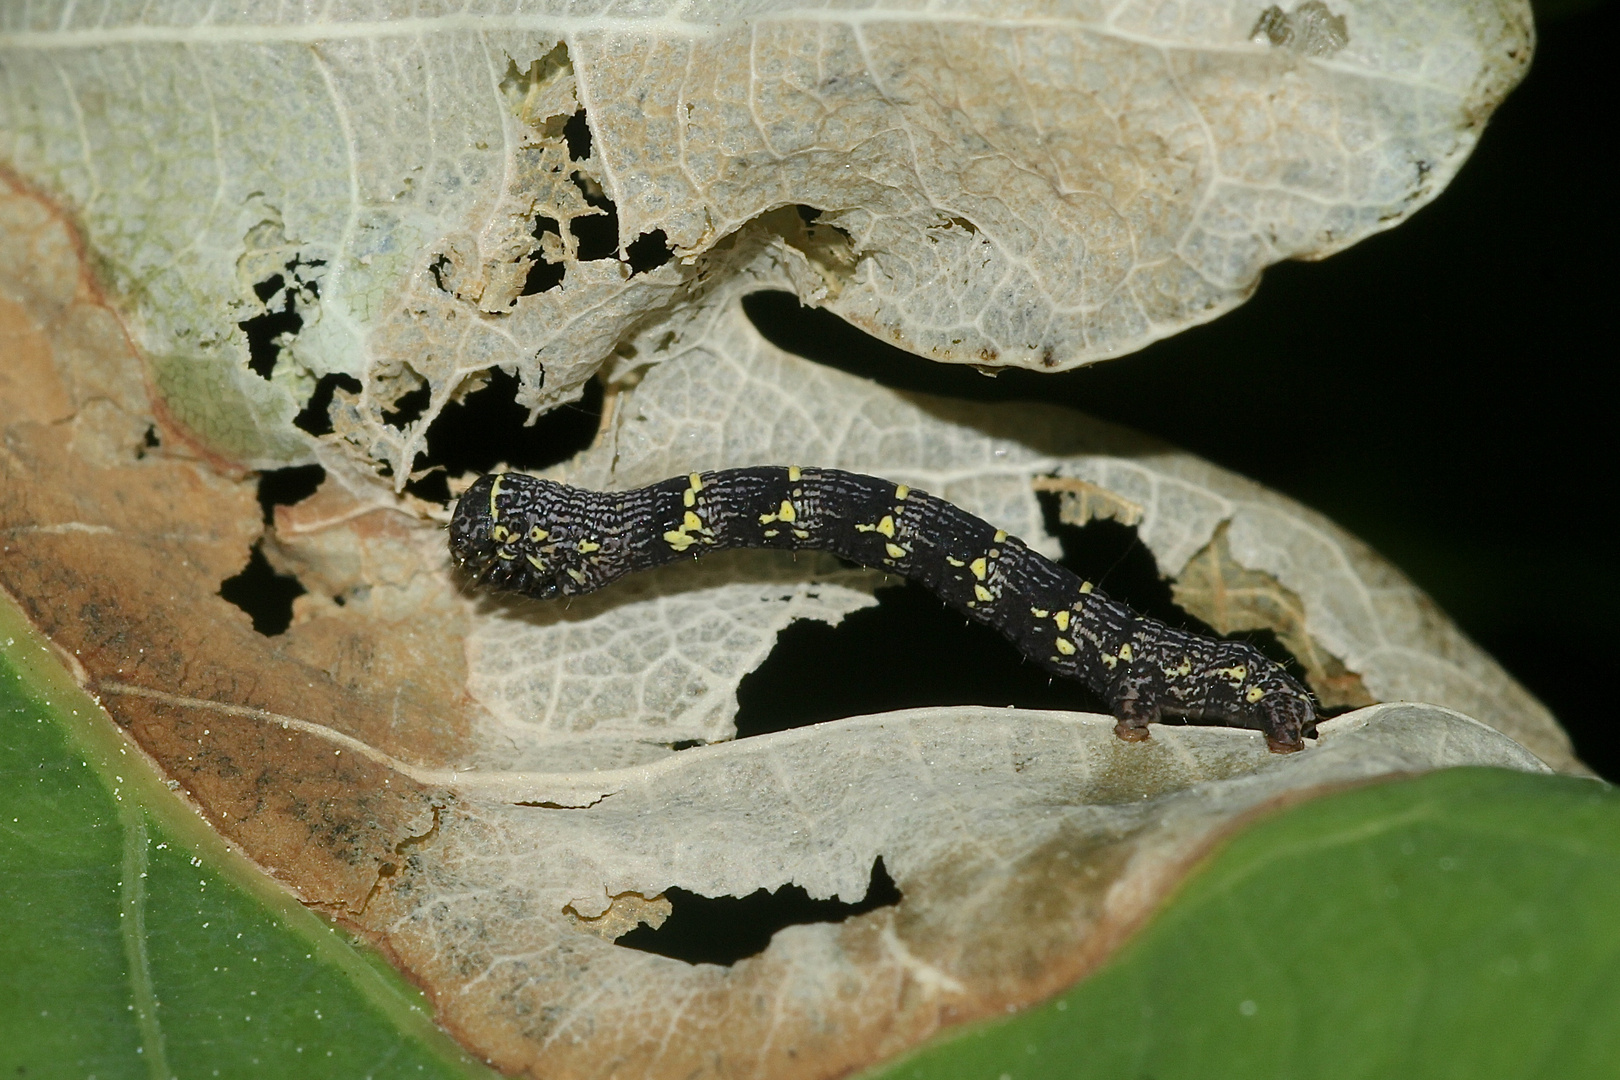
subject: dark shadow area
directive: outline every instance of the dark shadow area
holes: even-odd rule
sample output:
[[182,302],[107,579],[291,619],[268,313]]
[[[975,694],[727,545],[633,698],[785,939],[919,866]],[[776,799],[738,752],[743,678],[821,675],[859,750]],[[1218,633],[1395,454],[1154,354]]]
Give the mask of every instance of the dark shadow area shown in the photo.
[[265,636],[278,636],[290,627],[293,600],[307,591],[295,577],[277,574],[264,557],[261,541],[254,545],[249,562],[240,573],[222,582],[218,595],[250,615],[255,632]]
[[746,897],[706,897],[675,887],[664,893],[672,906],[672,913],[658,929],[643,924],[616,939],[615,944],[695,964],[703,963],[727,966],[766,950],[775,932],[791,925],[822,922],[835,923],[886,906],[898,904],[903,898],[879,857],[874,864],[865,898],[852,904],[835,899],[813,900],[802,887],[789,883],[773,893],[762,889]]
[[273,523],[274,507],[278,505],[293,505],[312,495],[325,477],[325,470],[317,464],[262,471],[258,478],[257,493],[265,524]]
[[1284,263],[1267,270],[1255,297],[1233,312],[1126,357],[1057,375],[1010,371],[996,378],[905,354],[779,294],[751,297],[744,307],[766,336],[785,348],[896,387],[985,401],[1023,399],[1067,405],[1165,439],[1324,512],[1400,567],[1560,717],[1584,759],[1609,778],[1620,780],[1620,726],[1609,722],[1606,684],[1589,673],[1607,671],[1620,648],[1620,585],[1611,526],[1620,443],[1612,437],[1614,401],[1620,400],[1620,367],[1611,360],[1612,269],[1606,265],[1620,235],[1604,141],[1591,139],[1591,120],[1620,108],[1610,53],[1620,34],[1620,3],[1541,23],[1533,70],[1491,119],[1474,154],[1444,194],[1410,220],[1318,263]]
[[447,502],[450,498],[446,477],[487,472],[499,464],[522,470],[539,470],[561,463],[591,445],[601,424],[603,389],[596,379],[586,383],[581,399],[541,415],[533,426],[523,426],[529,411],[516,403],[519,379],[497,368],[493,370],[485,386],[444,407],[427,432],[427,454],[418,467],[437,469],[407,484],[406,490],[428,501]]

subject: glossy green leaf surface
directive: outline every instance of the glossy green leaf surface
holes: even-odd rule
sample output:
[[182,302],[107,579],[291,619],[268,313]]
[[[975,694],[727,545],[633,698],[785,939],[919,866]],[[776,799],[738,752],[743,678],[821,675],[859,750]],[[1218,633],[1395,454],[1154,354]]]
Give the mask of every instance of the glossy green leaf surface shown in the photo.
[[426,1003],[377,960],[261,877],[164,789],[147,762],[122,740],[5,603],[0,611],[0,961],[0,1077],[463,1077],[486,1074],[429,1023]]
[[944,1039],[898,1064],[869,1074],[868,1080],[1292,1077],[1569,1078],[1620,1076],[1620,791],[1598,782],[1484,769],[1456,769],[1327,796],[1262,821],[1222,848],[1108,966],[1061,997],[1014,1017]]

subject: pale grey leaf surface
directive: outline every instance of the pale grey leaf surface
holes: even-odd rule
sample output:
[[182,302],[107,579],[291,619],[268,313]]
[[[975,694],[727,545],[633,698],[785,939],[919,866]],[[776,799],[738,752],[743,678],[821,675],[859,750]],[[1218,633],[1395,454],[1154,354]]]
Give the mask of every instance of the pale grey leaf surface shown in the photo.
[[[172,416],[223,457],[255,468],[316,459],[363,477],[382,465],[403,486],[436,415],[498,367],[521,374],[520,402],[540,411],[567,401],[623,342],[683,318],[711,287],[739,277],[786,287],[899,345],[944,361],[1060,369],[1127,352],[1241,303],[1265,266],[1282,258],[1319,257],[1398,222],[1441,190],[1470,151],[1487,116],[1529,63],[1529,6],[1492,0],[1343,0],[1293,17],[1338,28],[1328,52],[1255,31],[1262,5],[1221,1],[797,5],[792,2],[413,4],[407,12],[379,0],[229,9],[176,2],[43,0],[0,10],[0,159],[77,216]],[[269,371],[250,371],[242,321],[290,309],[302,319]],[[321,444],[292,423],[325,375],[361,382],[336,400],[333,436]],[[617,222],[617,251],[580,246],[576,225]],[[402,396],[426,389],[422,414],[389,422]],[[822,212],[811,225],[793,207]]]

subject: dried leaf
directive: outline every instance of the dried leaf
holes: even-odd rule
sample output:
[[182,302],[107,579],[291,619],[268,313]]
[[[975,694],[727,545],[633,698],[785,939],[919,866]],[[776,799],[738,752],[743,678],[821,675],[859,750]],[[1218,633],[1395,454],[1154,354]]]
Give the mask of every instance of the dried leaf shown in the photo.
[[[1437,705],[1381,705],[1330,721],[1307,753],[1277,758],[1254,731],[1160,727],[1149,744],[1122,744],[1107,717],[975,707],[917,709],[729,741],[737,682],[792,618],[833,620],[869,601],[878,576],[757,553],[662,569],[566,609],[471,596],[449,568],[440,528],[336,467],[317,496],[277,514],[266,548],[310,588],[286,634],[266,637],[216,592],[262,537],[252,485],[197,458],[147,398],[137,355],[79,264],[67,224],[13,186],[0,201],[0,267],[29,267],[0,281],[0,330],[6,342],[0,583],[78,664],[82,679],[218,830],[302,895],[372,937],[435,998],[441,1021],[503,1069],[547,1076],[833,1076],[894,1054],[949,1024],[1038,1000],[1095,967],[1216,839],[1261,808],[1363,778],[1464,763],[1545,768],[1502,734]],[[1374,694],[1391,685],[1481,714],[1565,766],[1573,761],[1552,719],[1391,569],[1310,511],[1172,449],[1060,409],[974,406],[889,391],[773,349],[728,300],[688,323],[680,352],[622,390],[600,441],[559,473],[590,485],[627,486],[688,470],[787,459],[883,473],[946,496],[1050,551],[1034,484],[1061,477],[1140,508],[1139,534],[1171,575],[1224,535],[1233,565],[1266,574],[1291,596],[1303,634],[1353,669]],[[687,963],[605,941],[618,926],[658,920],[671,890],[730,897],[795,883],[813,897],[862,898],[879,855],[904,899],[843,922],[788,926],[761,953],[727,967]],[[677,752],[686,738],[723,741]]]

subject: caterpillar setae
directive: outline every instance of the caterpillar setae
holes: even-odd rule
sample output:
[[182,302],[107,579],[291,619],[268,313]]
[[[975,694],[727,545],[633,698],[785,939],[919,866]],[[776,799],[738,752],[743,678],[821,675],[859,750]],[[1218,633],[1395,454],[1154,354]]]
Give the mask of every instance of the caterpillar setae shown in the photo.
[[880,478],[833,469],[763,466],[690,474],[631,491],[595,492],[515,473],[483,475],[459,498],[448,532],[452,558],[483,585],[543,599],[592,592],[632,572],[726,548],[819,550],[919,581],[951,607],[1003,634],[1031,661],[1055,674],[1080,680],[1110,704],[1119,737],[1133,741],[1149,738],[1147,725],[1170,715],[1261,730],[1273,752],[1298,751],[1316,719],[1313,698],[1303,685],[1250,644],[1195,634],[1138,614],[1005,532],[942,499]]

